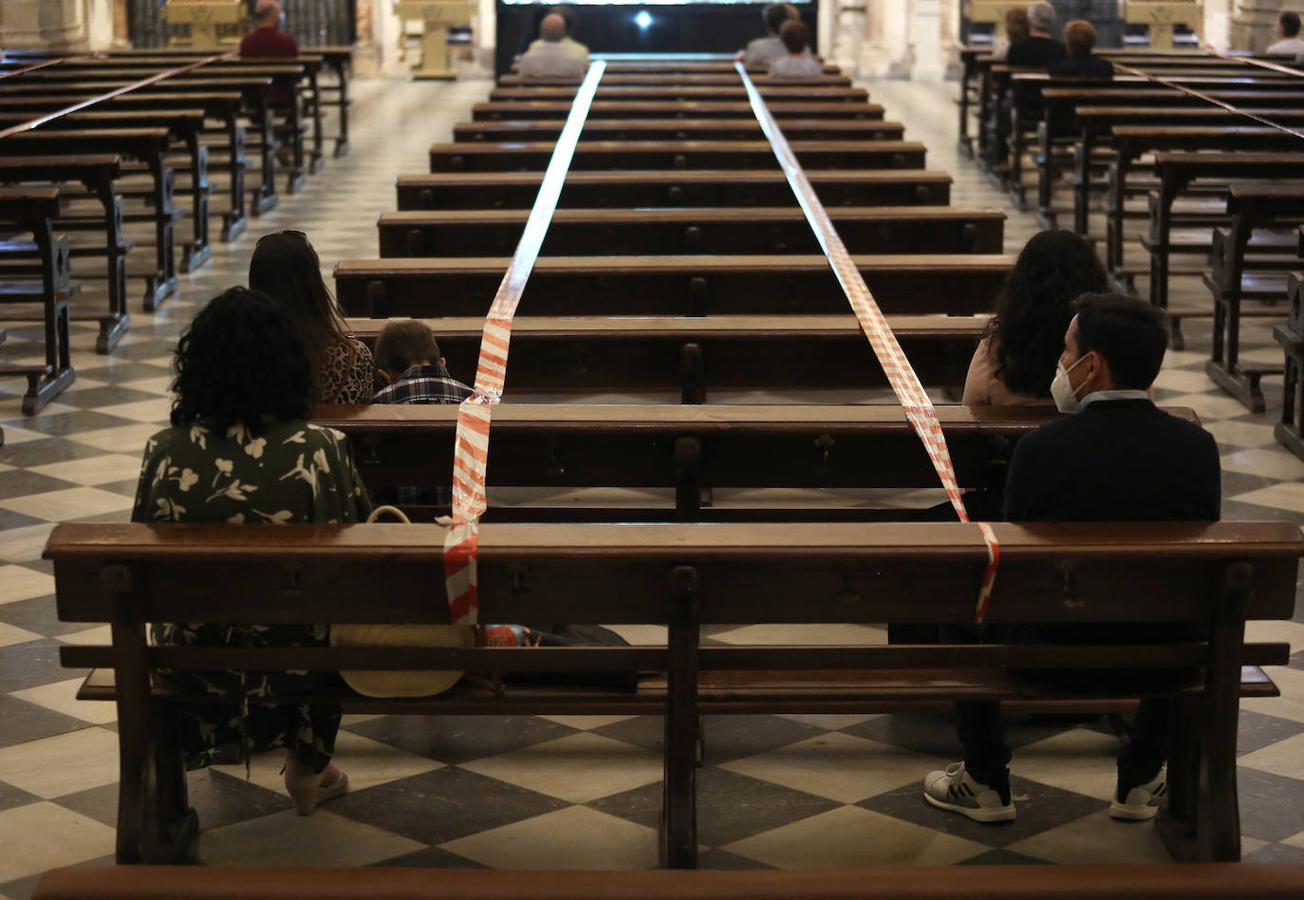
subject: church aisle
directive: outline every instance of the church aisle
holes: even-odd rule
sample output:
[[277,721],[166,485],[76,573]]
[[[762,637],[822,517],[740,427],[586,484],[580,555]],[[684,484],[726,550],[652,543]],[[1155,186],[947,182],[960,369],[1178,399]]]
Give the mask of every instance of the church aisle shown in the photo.
[[[28,898],[40,873],[54,866],[111,862],[116,804],[117,750],[113,707],[74,700],[79,676],[58,666],[58,646],[103,638],[55,617],[50,566],[38,557],[56,521],[126,521],[144,441],[167,420],[170,351],[182,327],[210,295],[244,280],[248,257],[258,236],[284,227],[306,231],[328,275],[338,258],[376,256],[375,215],[394,206],[394,176],[422,169],[429,143],[444,139],[488,88],[486,82],[454,83],[356,82],[353,149],[232,246],[216,245],[212,264],[182,282],[182,293],[153,316],[133,312],[133,328],[112,358],[93,354],[93,328],[77,329],[78,383],[36,418],[20,418],[17,381],[0,384],[0,418],[7,440],[0,452],[0,900]],[[403,718],[347,716],[336,759],[352,778],[352,793],[304,819],[295,815],[280,787],[280,757],[260,757],[248,779],[240,766],[192,773],[190,787],[203,831],[197,849],[201,862],[226,864],[542,868],[627,868],[655,866],[662,721],[653,717],[599,716]],[[922,775],[957,758],[949,716],[710,716],[705,723],[706,760],[699,782],[702,867],[856,867],[883,863],[1144,862],[1167,858],[1151,827],[1110,821],[1106,813],[1118,740],[1106,727],[1022,722],[1011,727],[1019,821],[989,828],[930,808],[918,794]],[[1192,326],[1189,352],[1171,353],[1158,383],[1160,402],[1195,407],[1223,450],[1225,518],[1304,520],[1304,465],[1273,443],[1271,416],[1254,416],[1218,391],[1202,372],[1208,333]],[[1304,652],[1295,653],[1291,669],[1273,671],[1286,696],[1248,704],[1242,715],[1240,789],[1247,860],[1304,861]],[[874,81],[871,96],[929,148],[929,166],[954,176],[953,205],[1009,207],[955,146],[954,87]],[[710,640],[728,643],[884,641],[880,628],[753,626],[713,632]],[[13,329],[0,360],[25,360],[39,351],[38,334]],[[1304,611],[1294,623],[1273,623],[1252,636],[1304,645]],[[1015,253],[1036,230],[1031,216],[1010,212],[1006,249]],[[1245,338],[1266,362],[1276,344],[1252,325]],[[661,639],[657,628],[626,635],[643,643]]]

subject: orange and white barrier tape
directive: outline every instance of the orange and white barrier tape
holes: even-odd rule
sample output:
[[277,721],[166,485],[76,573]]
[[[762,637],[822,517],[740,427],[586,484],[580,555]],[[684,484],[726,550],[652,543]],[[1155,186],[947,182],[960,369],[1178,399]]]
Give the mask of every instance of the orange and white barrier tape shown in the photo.
[[166,79],[187,73],[205,65],[235,56],[234,51],[210,56],[186,65],[155,74],[141,80],[118,88],[96,97],[85,100],[26,122],[18,124],[0,131],[0,139],[16,134],[30,131],[66,115],[75,113],[102,102],[159,82]]
[[[908,420],[920,438],[960,522],[970,522],[958,485],[949,452],[933,406],[896,338],[777,123],[740,61],[734,65],[742,80],[755,116],[774,153],[876,356]],[[999,564],[999,545],[988,523],[976,522],[988,553],[988,562],[981,584],[974,617],[980,623],[985,617]]]
[[[1304,140],[1304,132],[1289,127],[1270,120],[1262,116],[1239,108],[1231,104],[1173,80],[1120,63],[1115,61],[1114,67],[1129,74],[1142,77],[1171,89],[1176,90],[1225,110],[1245,117],[1250,120],[1300,138]],[[1304,78],[1304,74],[1261,61],[1243,60],[1233,57],[1227,57],[1216,54],[1222,58],[1240,62],[1251,63],[1274,71],[1286,71]]]
[[500,402],[504,388],[513,318],[551,222],[579,138],[600,81],[606,69],[606,61],[594,61],[579,88],[543,178],[523,234],[486,317],[473,395],[459,406],[454,450],[451,528],[446,536],[444,553],[446,585],[452,623],[470,625],[478,622],[477,554],[479,520],[487,507],[486,476],[492,408]]

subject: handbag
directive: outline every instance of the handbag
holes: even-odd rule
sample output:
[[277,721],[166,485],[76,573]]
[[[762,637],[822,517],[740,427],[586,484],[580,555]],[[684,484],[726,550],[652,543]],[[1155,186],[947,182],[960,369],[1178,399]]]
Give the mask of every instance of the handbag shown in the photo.
[[[330,641],[332,647],[474,647],[476,640],[475,629],[469,625],[338,625],[331,628]],[[464,676],[464,671],[342,671],[341,676],[351,689],[362,695],[379,698],[406,698],[432,696],[449,690]],[[366,521],[373,524],[387,515],[404,524],[411,524],[410,519],[398,508],[391,506],[379,506],[372,512]]]

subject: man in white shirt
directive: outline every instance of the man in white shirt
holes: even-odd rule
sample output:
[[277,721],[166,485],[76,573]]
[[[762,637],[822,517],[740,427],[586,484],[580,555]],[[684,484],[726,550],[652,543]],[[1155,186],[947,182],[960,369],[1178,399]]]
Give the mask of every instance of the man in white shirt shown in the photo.
[[1265,51],[1266,55],[1300,56],[1304,54],[1304,40],[1300,40],[1301,22],[1300,16],[1291,10],[1280,13],[1279,20],[1279,33],[1281,39],[1267,47]]
[[[571,33],[574,27],[574,14],[570,7],[560,6],[556,8],[557,14],[561,16],[565,24],[566,33],[561,42],[562,46],[569,52],[573,53],[587,69],[590,61],[589,50],[587,46],[571,37]],[[545,44],[543,38],[537,38],[527,48],[527,52]]]
[[556,13],[545,16],[540,25],[540,40],[535,42],[521,58],[518,67],[519,74],[528,79],[583,79],[587,66],[576,54],[567,49],[562,42],[566,35],[565,20]]
[[785,55],[771,64],[769,70],[770,76],[777,79],[791,79],[796,80],[818,78],[823,74],[823,64],[809,53],[810,32],[805,24],[796,20],[790,20],[781,27],[779,36],[785,48]]
[[797,19],[799,15],[795,7],[786,3],[774,3],[764,9],[763,18],[768,33],[766,37],[754,39],[740,55],[742,60],[746,66],[768,66],[784,56],[786,51],[778,35],[785,22]]

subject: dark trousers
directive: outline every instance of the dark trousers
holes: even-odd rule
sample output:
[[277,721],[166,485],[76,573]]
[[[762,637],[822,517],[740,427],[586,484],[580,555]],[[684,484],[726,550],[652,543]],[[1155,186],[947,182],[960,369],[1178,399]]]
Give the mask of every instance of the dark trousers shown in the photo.
[[[955,704],[958,736],[963,748],[965,767],[975,780],[996,789],[1005,798],[1009,798],[1008,766],[1012,755],[1005,741],[1005,729],[998,701],[960,701]],[[1131,732],[1131,741],[1121,752],[1117,760],[1119,782],[1126,788],[1148,783],[1158,774],[1167,757],[1172,724],[1172,701],[1167,699],[1142,699]]]

